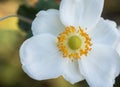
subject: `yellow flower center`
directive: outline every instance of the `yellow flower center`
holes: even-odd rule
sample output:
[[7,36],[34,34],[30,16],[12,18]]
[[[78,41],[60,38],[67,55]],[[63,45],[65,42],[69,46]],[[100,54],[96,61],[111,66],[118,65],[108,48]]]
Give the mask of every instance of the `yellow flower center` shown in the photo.
[[92,47],[91,39],[87,33],[83,29],[79,27],[79,28],[77,31],[74,26],[68,26],[70,27],[66,27],[64,33],[63,31],[60,35],[59,33],[58,39],[57,46],[59,50],[59,52],[60,50],[64,58],[69,58],[73,60],[75,59],[79,59],[83,56],[87,56],[88,52],[91,51],[91,45]]

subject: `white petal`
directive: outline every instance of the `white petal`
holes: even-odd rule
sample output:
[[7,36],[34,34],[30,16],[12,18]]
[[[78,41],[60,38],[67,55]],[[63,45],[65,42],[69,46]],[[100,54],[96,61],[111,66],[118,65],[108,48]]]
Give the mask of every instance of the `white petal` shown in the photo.
[[87,81],[90,87],[113,87],[114,82],[115,84],[115,80],[116,76],[118,76],[120,72],[120,59],[117,53],[111,48],[107,46],[103,45],[98,45],[94,46],[94,47],[87,57],[82,58],[80,62],[79,60],[79,66],[81,70],[81,75],[82,73],[84,77]]
[[62,0],[60,7],[60,16],[62,21],[64,25],[68,26],[71,25],[78,26],[76,27],[81,26],[83,28],[89,28],[95,25],[98,20],[100,17],[102,12],[104,1],[105,0]]
[[95,43],[99,43],[109,45],[113,47],[117,46],[117,45],[120,40],[120,35],[116,27],[116,23],[112,21],[108,20],[105,20],[101,18],[97,24],[93,29],[88,30],[89,33],[94,44]]
[[57,35],[64,30],[64,27],[60,20],[59,15],[59,14],[58,10],[50,9],[46,11],[40,11],[37,15],[37,16],[33,22],[32,25],[32,29],[33,35],[37,35],[43,33],[50,33],[56,36]]
[[72,60],[67,58],[65,58],[63,64],[62,63],[63,69],[63,77],[68,81],[73,84],[82,80],[84,80],[83,76],[80,74],[79,68],[78,61],[76,61],[72,62]]
[[39,80],[43,80],[47,79],[56,78],[61,75],[62,71],[60,65],[61,67],[61,59],[62,59],[60,54],[58,52],[56,45],[56,38],[53,36],[49,34],[40,34],[42,35],[37,35],[31,38],[24,42],[20,50],[20,54],[21,62],[23,66],[24,71],[31,77],[34,79]]

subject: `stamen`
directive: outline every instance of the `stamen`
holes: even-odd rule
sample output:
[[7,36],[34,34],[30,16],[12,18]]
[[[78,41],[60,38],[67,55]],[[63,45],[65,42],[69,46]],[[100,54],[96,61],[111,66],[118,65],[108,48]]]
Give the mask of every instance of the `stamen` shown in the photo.
[[83,56],[87,56],[89,51],[91,51],[92,48],[90,47],[92,46],[91,39],[87,33],[86,33],[80,26],[78,31],[77,32],[74,26],[68,26],[70,27],[66,27],[65,31],[60,34],[59,33],[58,39],[57,46],[62,53],[64,58],[70,58],[73,62],[75,58],[76,59],[79,59]]

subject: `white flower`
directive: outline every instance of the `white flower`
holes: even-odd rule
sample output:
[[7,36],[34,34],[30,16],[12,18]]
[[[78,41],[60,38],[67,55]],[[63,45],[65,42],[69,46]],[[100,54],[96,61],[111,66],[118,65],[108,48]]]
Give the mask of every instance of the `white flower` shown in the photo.
[[116,27],[115,23],[108,20],[104,20],[103,18],[99,18],[102,12],[104,0],[62,0],[60,7],[60,11],[52,9],[45,11],[40,11],[37,15],[37,16],[33,22],[32,27],[33,37],[25,41],[21,47],[20,52],[20,54],[22,66],[24,70],[28,75],[34,79],[39,80],[44,80],[49,79],[56,78],[62,75],[66,80],[73,84],[79,81],[81,81],[85,79],[88,83],[90,87],[112,87],[115,82],[115,77],[119,75],[120,69],[120,60],[119,56],[115,50],[116,49],[114,49],[119,39],[119,34],[116,28]]

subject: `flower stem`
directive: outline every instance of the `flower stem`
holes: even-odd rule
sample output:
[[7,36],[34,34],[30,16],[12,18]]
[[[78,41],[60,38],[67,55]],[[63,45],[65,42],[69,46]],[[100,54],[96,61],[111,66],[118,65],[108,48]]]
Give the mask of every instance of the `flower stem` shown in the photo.
[[0,21],[2,21],[9,18],[13,17],[17,17],[23,21],[24,21],[30,24],[32,23],[32,20],[27,18],[20,15],[13,14],[11,15],[5,16],[1,18],[0,17]]

